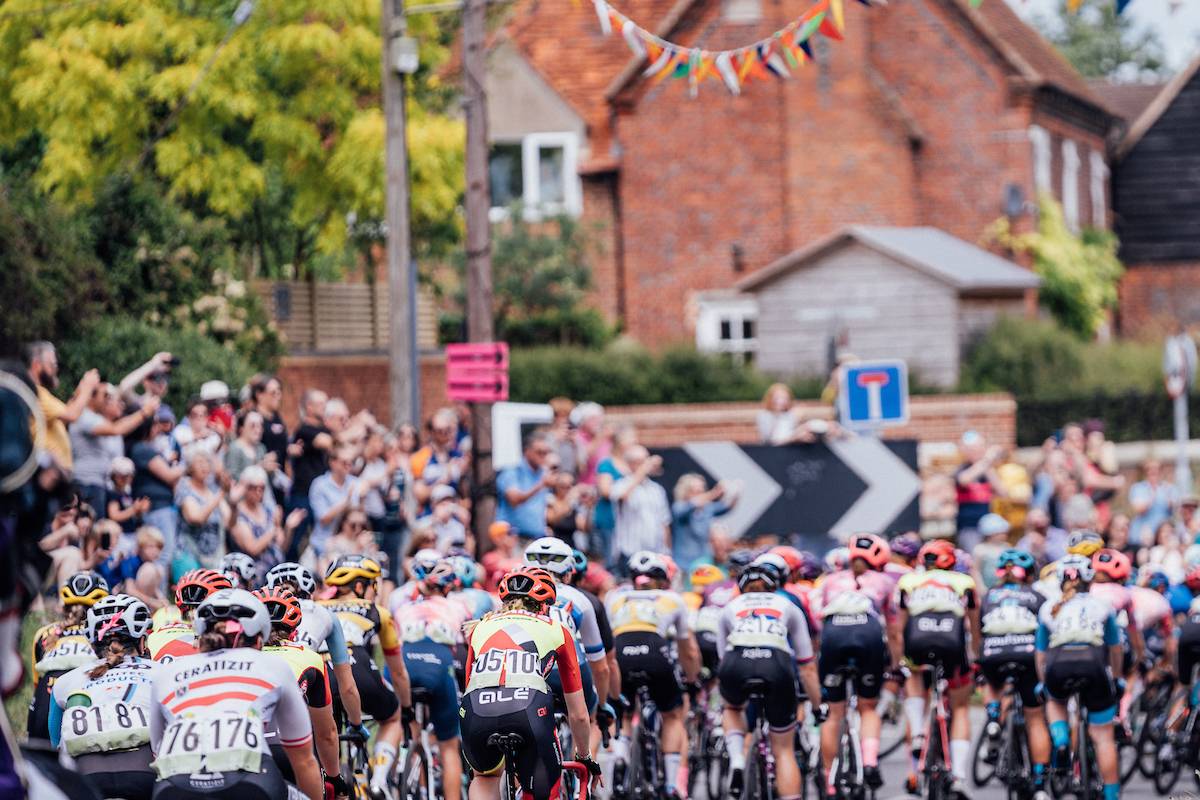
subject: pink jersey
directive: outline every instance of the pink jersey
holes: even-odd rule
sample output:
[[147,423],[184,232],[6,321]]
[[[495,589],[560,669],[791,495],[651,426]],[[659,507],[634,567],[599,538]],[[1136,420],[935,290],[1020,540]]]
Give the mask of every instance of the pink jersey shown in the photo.
[[1163,625],[1169,628],[1169,623],[1171,619],[1171,609],[1170,604],[1166,597],[1151,589],[1138,586],[1130,587],[1133,614],[1140,630],[1147,631],[1157,625]]
[[913,571],[913,567],[893,562],[888,562],[883,569],[883,573],[891,582],[893,593],[902,576]]
[[1139,621],[1135,612],[1133,597],[1130,587],[1116,583],[1102,583],[1096,582],[1090,585],[1089,594],[1103,600],[1111,607],[1119,625],[1124,628],[1130,628],[1137,629]]
[[401,641],[405,643],[412,643],[426,640],[452,647],[463,642],[461,626],[471,615],[465,605],[457,599],[438,596],[427,596],[402,606],[402,612],[396,619]]
[[810,595],[814,612],[822,619],[835,614],[850,614],[870,611],[890,622],[896,617],[892,600],[895,584],[891,578],[882,572],[867,572],[857,576],[850,570],[842,570],[828,575]]

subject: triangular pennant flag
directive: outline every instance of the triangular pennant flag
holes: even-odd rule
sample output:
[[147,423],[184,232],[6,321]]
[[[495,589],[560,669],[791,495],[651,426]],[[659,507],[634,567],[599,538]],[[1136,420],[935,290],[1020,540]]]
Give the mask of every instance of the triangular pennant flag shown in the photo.
[[699,75],[701,67],[702,58],[701,53],[698,49],[693,48],[689,54],[687,66],[687,75],[689,83],[689,93],[690,97],[695,98],[698,94]]
[[798,46],[804,53],[808,60],[812,60],[814,57],[810,41],[806,40],[799,43]]
[[835,25],[831,16],[827,15],[823,20],[818,29],[820,33],[829,38],[841,42],[844,38],[841,30]]
[[801,22],[807,22],[819,16],[827,13],[829,9],[829,0],[823,0],[811,7],[801,18]]
[[844,31],[844,12],[842,0],[830,0],[830,9],[834,25],[839,32]]
[[736,56],[737,60],[737,75],[740,81],[744,82],[750,76],[756,56],[752,51],[748,50],[738,51]]
[[702,52],[701,55],[699,73],[696,81],[701,82],[707,79],[713,72],[715,64],[711,53],[706,52]]
[[611,20],[608,7],[603,0],[593,0],[594,7],[599,20],[602,33],[606,36],[610,35],[612,31]]
[[715,59],[715,66],[717,71],[730,93],[736,96],[740,94],[740,81],[732,62],[732,55],[728,52],[720,52]]
[[762,44],[758,48],[760,62],[765,65],[766,69],[779,77],[786,78],[790,77],[790,71],[787,66],[777,52],[773,52],[774,49],[771,44]]
[[797,45],[807,42],[819,29],[825,18],[825,13],[821,12],[807,21],[797,29],[794,40]]
[[662,49],[660,55],[656,58],[651,54],[652,62],[642,74],[646,77],[656,76],[666,71],[671,64],[674,56],[674,52],[668,49]]
[[621,27],[623,37],[628,46],[635,55],[639,57],[645,57],[647,54],[647,46],[642,37],[640,29],[631,20],[625,20]]
[[790,68],[799,68],[800,63],[796,56],[794,48],[786,45],[781,48]]

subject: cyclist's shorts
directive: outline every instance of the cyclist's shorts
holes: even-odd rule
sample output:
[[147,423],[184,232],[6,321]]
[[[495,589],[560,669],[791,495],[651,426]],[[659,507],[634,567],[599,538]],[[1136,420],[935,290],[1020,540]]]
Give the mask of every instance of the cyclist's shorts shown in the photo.
[[392,687],[384,678],[378,669],[368,649],[362,646],[353,646],[351,650],[351,668],[354,681],[360,695],[362,711],[381,723],[391,719],[399,709],[399,701]]
[[[596,693],[589,662],[587,662],[582,653],[577,649],[578,661],[585,702],[590,713],[594,712],[598,704],[598,697]],[[560,675],[556,664],[547,676],[547,683],[551,689],[561,709],[565,710],[565,702],[563,698]]]
[[883,628],[878,618],[870,616],[854,624],[842,625],[833,624],[833,615],[822,631],[819,659],[819,672],[822,689],[822,699],[829,702],[841,702],[847,700],[847,687],[843,668],[853,663],[857,673],[854,683],[856,695],[864,699],[876,699],[879,695],[888,656]]
[[261,771],[257,773],[237,772],[209,773],[196,773],[188,775],[178,775],[156,783],[153,795],[154,800],[307,800],[304,794],[283,779],[273,760],[264,757]]
[[405,663],[413,690],[422,689],[428,698],[427,702],[436,737],[441,742],[447,741],[459,736],[457,683],[455,678],[453,655],[448,646],[427,641],[405,643],[403,652]]
[[67,671],[57,671],[41,674],[34,689],[29,708],[27,727],[27,734],[29,739],[49,740],[49,711],[52,700],[52,692],[54,683],[58,677],[65,675]]
[[1057,701],[1066,702],[1072,694],[1067,683],[1079,683],[1086,689],[1078,693],[1090,714],[1101,717],[1092,721],[1099,723],[1110,720],[1103,719],[1104,713],[1114,708],[1118,698],[1115,685],[1107,665],[1105,647],[1083,647],[1073,648],[1061,647],[1051,649],[1046,653],[1045,686],[1050,697]]
[[154,791],[157,774],[150,766],[153,756],[149,744],[132,750],[87,754],[76,757],[75,768],[82,775],[86,776],[86,782],[102,797],[118,797],[124,800],[151,800]]
[[1177,644],[1177,675],[1180,681],[1186,685],[1190,685],[1194,668],[1200,664],[1200,625],[1189,621],[1182,626],[1179,640]]
[[728,707],[739,708],[744,706],[748,697],[747,682],[753,678],[767,682],[765,715],[772,731],[785,732],[795,726],[798,697],[796,685],[796,671],[792,664],[793,658],[784,651],[772,648],[736,647],[726,653],[719,666],[718,673],[720,695]]
[[630,700],[636,697],[639,686],[646,686],[653,701],[660,711],[671,711],[681,706],[683,696],[679,671],[670,656],[670,645],[664,638],[655,633],[645,632],[633,632],[616,635],[614,647],[621,674],[621,690],[623,695]]
[[1014,687],[1019,694],[1025,707],[1041,707],[1042,699],[1036,689],[1038,682],[1034,652],[1015,652],[1010,648],[1000,648],[988,649],[986,638],[980,661],[980,668],[992,689],[1001,691],[1010,675],[1015,679]]
[[515,766],[518,779],[525,795],[533,800],[544,800],[557,795],[561,776],[561,759],[556,734],[552,695],[524,688],[516,689],[476,689],[463,697],[460,714],[463,753],[469,766],[478,774],[495,775],[505,766],[503,755],[499,749],[487,743],[490,736],[497,733],[517,733],[523,738],[525,745]]
[[697,631],[696,638],[700,652],[703,667],[709,675],[715,677],[720,659],[718,649],[718,643],[717,634],[712,631]]
[[967,661],[965,629],[962,618],[952,613],[931,612],[910,617],[904,631],[904,655],[915,664],[929,666],[940,664],[952,690],[968,685],[970,679],[969,666]]

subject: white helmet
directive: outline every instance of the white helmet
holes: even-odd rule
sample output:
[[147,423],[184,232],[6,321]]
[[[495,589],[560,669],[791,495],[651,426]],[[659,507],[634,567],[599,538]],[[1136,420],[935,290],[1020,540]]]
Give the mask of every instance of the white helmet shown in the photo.
[[205,634],[211,625],[221,620],[231,620],[239,623],[248,638],[260,637],[264,639],[269,635],[271,628],[270,615],[265,605],[251,593],[242,589],[221,589],[208,596],[196,609],[193,626],[198,637]]
[[628,561],[629,572],[634,576],[644,576],[663,580],[667,580],[669,576],[669,568],[666,562],[659,554],[652,551],[642,550],[631,556]]
[[297,595],[303,598],[310,598],[316,588],[316,579],[310,570],[296,562],[283,562],[270,569],[266,574],[265,581],[267,588],[276,588],[280,583],[287,582],[294,585]]
[[1185,564],[1189,567],[1193,567],[1200,566],[1200,544],[1191,544],[1186,550],[1184,556]]
[[149,632],[152,625],[151,614],[146,604],[137,598],[123,594],[105,596],[88,609],[86,620],[86,633],[88,641],[97,646],[104,639],[114,634],[120,634],[136,640],[145,637]]
[[1073,572],[1077,574],[1079,579],[1086,583],[1091,583],[1095,575],[1095,570],[1092,564],[1092,559],[1086,556],[1070,554],[1064,557],[1057,563],[1056,573],[1060,583],[1064,581],[1068,572]]
[[561,578],[573,569],[574,556],[572,547],[565,542],[554,537],[543,537],[531,543],[525,551],[524,556],[524,562],[530,565],[542,567],[556,576]]
[[237,552],[225,555],[222,560],[220,571],[235,585],[250,586],[256,577],[257,571],[256,565],[253,559],[245,553]]
[[442,554],[437,550],[430,548],[423,548],[415,553],[412,557],[409,564],[409,570],[412,577],[416,580],[423,580],[428,574],[443,558]]
[[824,560],[827,571],[837,571],[845,569],[849,566],[849,551],[848,547],[841,546],[833,548],[826,553]]

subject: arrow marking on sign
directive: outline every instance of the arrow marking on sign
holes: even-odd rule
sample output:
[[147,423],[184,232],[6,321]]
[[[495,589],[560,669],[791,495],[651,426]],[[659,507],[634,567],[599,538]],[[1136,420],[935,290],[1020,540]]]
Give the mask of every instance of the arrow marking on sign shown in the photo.
[[744,483],[736,506],[720,520],[734,538],[738,538],[745,534],[782,493],[782,487],[734,442],[698,442],[684,444],[683,448],[688,455],[716,480],[740,480]]
[[919,492],[921,486],[919,478],[912,470],[877,438],[864,436],[855,438],[828,441],[827,446],[866,484],[867,489],[831,528],[830,533],[836,536],[846,536],[858,532],[881,533],[897,517]]

